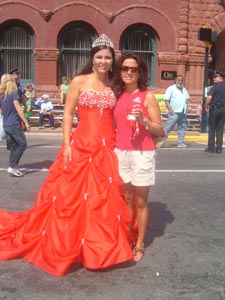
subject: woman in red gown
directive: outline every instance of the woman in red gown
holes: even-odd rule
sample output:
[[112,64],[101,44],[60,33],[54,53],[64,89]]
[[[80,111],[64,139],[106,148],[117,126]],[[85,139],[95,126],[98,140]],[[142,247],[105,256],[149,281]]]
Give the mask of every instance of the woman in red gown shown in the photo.
[[[51,167],[48,175],[37,196],[35,205],[28,211],[24,213],[17,213],[0,211],[0,260],[6,260],[21,257],[52,274],[60,276],[64,275],[73,264],[81,263],[88,269],[99,269],[130,260],[133,256],[130,248],[127,223],[131,221],[129,212],[120,194],[120,178],[118,172],[117,159],[113,151],[115,138],[115,133],[112,121],[112,115],[116,102],[110,83],[110,75],[114,62],[114,56],[113,43],[103,34],[93,43],[90,55],[90,60],[81,73],[73,79],[67,94],[63,126],[64,130],[62,147],[55,162]],[[74,112],[77,105],[80,121],[76,130],[72,134],[72,125]]]

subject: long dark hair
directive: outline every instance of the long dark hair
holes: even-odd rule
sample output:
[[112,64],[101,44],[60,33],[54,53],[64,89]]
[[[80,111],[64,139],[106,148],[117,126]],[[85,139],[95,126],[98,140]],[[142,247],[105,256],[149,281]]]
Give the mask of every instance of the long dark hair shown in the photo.
[[123,62],[127,59],[133,59],[137,62],[138,66],[138,70],[139,76],[138,82],[137,82],[139,90],[143,91],[147,89],[148,85],[148,69],[147,65],[145,61],[142,57],[131,52],[124,52],[119,58],[116,63],[115,74],[113,85],[113,89],[117,97],[118,96],[124,91],[124,89],[125,85],[121,78],[121,70]]
[[109,75],[109,79],[113,79],[112,78],[114,74],[115,64],[115,54],[114,49],[106,45],[100,45],[95,47],[90,50],[90,57],[87,63],[86,64],[79,73],[78,75],[83,75],[92,73],[92,71],[93,63],[92,63],[94,55],[99,51],[105,49],[109,49],[109,50],[111,53],[113,61],[112,66],[112,71],[111,69],[108,73]]

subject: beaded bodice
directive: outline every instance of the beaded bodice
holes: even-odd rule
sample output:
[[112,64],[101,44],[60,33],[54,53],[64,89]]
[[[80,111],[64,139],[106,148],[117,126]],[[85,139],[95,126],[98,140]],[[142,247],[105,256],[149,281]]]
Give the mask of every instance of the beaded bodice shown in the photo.
[[79,99],[78,106],[85,106],[91,108],[99,108],[101,112],[105,111],[103,110],[109,108],[111,109],[115,107],[116,103],[116,99],[114,93],[111,91],[98,91],[89,89],[84,91],[80,94]]

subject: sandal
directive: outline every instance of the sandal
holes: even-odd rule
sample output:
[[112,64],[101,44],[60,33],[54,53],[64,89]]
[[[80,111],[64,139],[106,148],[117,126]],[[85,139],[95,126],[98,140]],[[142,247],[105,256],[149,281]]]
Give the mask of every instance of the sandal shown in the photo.
[[135,262],[137,262],[141,261],[142,257],[143,259],[144,252],[144,248],[138,248],[136,245],[133,249],[133,253],[134,257],[133,258]]

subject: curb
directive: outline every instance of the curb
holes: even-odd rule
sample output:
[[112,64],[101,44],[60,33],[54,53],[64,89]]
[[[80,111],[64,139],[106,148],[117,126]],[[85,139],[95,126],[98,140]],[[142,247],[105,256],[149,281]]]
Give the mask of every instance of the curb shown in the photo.
[[[186,142],[200,142],[207,143],[208,141],[208,134],[200,133],[196,133],[190,134],[192,133],[187,133],[184,140]],[[36,130],[34,131],[24,133],[28,136],[49,136],[49,135],[53,137],[63,136],[63,134],[62,130],[56,131],[58,130],[52,131],[41,131],[43,132],[37,131]],[[172,133],[172,134],[168,136],[167,141],[173,142],[177,142],[178,137],[177,134]],[[225,144],[225,138],[224,136],[223,141]]]
[[[187,142],[203,142],[207,143],[208,141],[208,135],[206,134],[204,135],[186,135],[184,141]],[[177,135],[169,135],[167,139],[167,141],[177,141],[178,137]],[[224,140],[225,142],[225,137]]]

